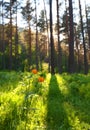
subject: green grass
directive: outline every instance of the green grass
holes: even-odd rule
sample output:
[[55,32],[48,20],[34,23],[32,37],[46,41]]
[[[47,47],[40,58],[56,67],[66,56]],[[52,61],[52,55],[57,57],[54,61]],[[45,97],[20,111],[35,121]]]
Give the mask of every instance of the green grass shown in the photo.
[[[86,75],[80,74],[74,74],[70,75],[65,73],[61,75],[57,74],[56,75],[52,75],[48,73],[40,72],[37,74],[33,74],[25,72],[26,73],[18,72],[0,72],[0,130],[90,130],[90,74]],[[45,81],[41,83],[39,82],[38,81],[38,77],[41,75],[45,77]]]

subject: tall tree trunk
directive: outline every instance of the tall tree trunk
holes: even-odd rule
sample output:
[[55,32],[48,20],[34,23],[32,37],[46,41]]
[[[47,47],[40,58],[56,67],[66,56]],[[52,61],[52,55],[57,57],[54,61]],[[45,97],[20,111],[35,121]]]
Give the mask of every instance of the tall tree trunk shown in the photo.
[[[68,17],[69,17],[68,11],[68,7],[67,3],[68,5],[67,0],[65,0],[65,4],[66,16],[66,24],[65,29],[66,27],[65,31],[67,36],[67,44],[69,44],[69,21]],[[65,71],[67,71],[68,67],[68,61],[67,63],[68,60],[67,51],[65,51]],[[65,49],[66,47],[67,48],[66,44],[65,45]],[[66,49],[66,50],[67,50],[68,49]]]
[[17,19],[17,0],[16,1],[16,28],[15,41],[15,68],[17,71],[18,65],[18,32]]
[[30,21],[28,22],[29,26],[29,33],[28,46],[28,51],[29,55],[28,53],[29,58],[28,56],[29,64],[29,68],[31,64],[31,30],[30,25]]
[[51,49],[51,74],[54,74],[55,72],[55,63],[54,60],[55,62],[54,55],[54,46],[53,33],[53,28],[52,15],[52,0],[49,0],[50,8],[50,43],[51,47],[50,45]]
[[9,53],[10,58],[9,65],[9,69],[12,70],[12,0],[10,0],[10,36],[9,49],[10,52]]
[[49,37],[49,33],[48,29],[49,29],[48,25],[47,12],[46,11],[45,0],[43,0],[45,13],[46,22],[47,32],[47,41],[48,39],[47,44],[47,56],[49,61],[48,66],[48,70],[50,73],[50,44]]
[[80,17],[81,27],[81,31],[83,40],[83,44],[84,54],[84,73],[87,74],[88,72],[88,64],[87,59],[86,48],[84,34],[83,23],[82,18],[81,5],[81,4],[80,0],[79,1],[79,7]]
[[77,72],[80,72],[81,67],[80,54],[79,48],[80,44],[80,41],[77,37],[76,30],[76,26],[75,29],[75,40],[76,46],[76,50],[77,62],[76,60],[77,64]]
[[4,33],[4,21],[3,8],[3,0],[2,1],[2,68],[5,69],[5,46]]
[[48,39],[47,46],[47,57],[49,54],[49,37],[48,26],[47,13],[46,11],[45,0],[43,0],[44,5],[44,9],[46,21],[47,33],[47,41]]
[[88,40],[89,50],[90,48],[90,29],[88,19],[88,14],[86,6],[86,2],[85,4],[85,8],[86,18],[87,30],[88,36]]
[[70,31],[69,42],[69,66],[68,64],[69,68],[67,69],[69,69],[69,73],[74,73],[74,31],[73,18],[73,11],[72,0],[69,0],[69,27]]
[[62,53],[60,41],[60,26],[59,22],[60,24],[59,19],[59,4],[58,0],[56,0],[57,8],[57,31],[58,35],[57,33],[58,37],[58,69],[59,73],[62,73]]
[[39,65],[38,54],[38,35],[37,22],[37,11],[36,0],[35,1],[35,11],[36,23],[36,51],[35,49],[36,55],[36,69],[38,70],[39,69]]

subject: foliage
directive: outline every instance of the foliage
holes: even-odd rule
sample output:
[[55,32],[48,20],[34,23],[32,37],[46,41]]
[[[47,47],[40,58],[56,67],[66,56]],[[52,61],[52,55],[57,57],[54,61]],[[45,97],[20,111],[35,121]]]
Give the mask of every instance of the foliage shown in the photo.
[[40,28],[40,32],[44,32],[46,27],[45,23],[46,25],[45,17],[44,10],[41,10],[38,22],[38,27]]
[[24,18],[27,22],[31,20],[32,18],[32,14],[31,13],[35,10],[31,7],[31,3],[28,1],[30,0],[28,0],[25,6],[26,7],[22,7],[22,12],[21,12]]
[[[34,74],[33,71],[31,72],[0,72],[0,130],[53,130],[89,130],[90,128],[90,74],[88,75],[78,74],[74,74],[70,75],[66,73],[64,73],[61,75],[58,74],[52,75],[48,73],[42,71]],[[44,78],[43,82],[39,82],[37,78],[42,77]],[[34,71],[36,72],[35,68]]]

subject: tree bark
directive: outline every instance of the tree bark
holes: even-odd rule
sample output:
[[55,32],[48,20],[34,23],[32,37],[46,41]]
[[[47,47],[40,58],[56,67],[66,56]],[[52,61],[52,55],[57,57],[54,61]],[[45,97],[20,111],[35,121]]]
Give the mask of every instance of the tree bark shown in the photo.
[[51,54],[51,74],[54,74],[55,72],[55,66],[54,59],[55,61],[54,56],[54,47],[53,34],[53,29],[52,16],[52,0],[49,0],[50,8],[50,40]]
[[10,57],[10,61],[9,64],[10,62],[9,69],[12,70],[12,0],[10,0],[10,38],[9,45]]
[[86,4],[85,3],[85,8],[86,18],[87,30],[88,36],[88,40],[89,50],[90,48],[90,28],[88,18],[88,13],[86,8]]
[[38,35],[37,22],[37,13],[36,0],[35,1],[35,11],[36,23],[36,51],[35,49],[36,57],[36,68],[38,71],[39,67],[38,54]]
[[69,0],[69,27],[70,31],[69,38],[69,65],[68,63],[69,69],[68,67],[69,73],[74,73],[74,31],[73,18],[73,13],[72,0]]
[[80,17],[81,27],[81,31],[83,40],[83,44],[84,54],[84,73],[87,74],[88,72],[88,64],[87,59],[86,48],[84,34],[83,24],[82,15],[81,8],[81,4],[80,0],[79,1],[79,7]]
[[3,0],[2,1],[2,68],[5,69],[6,68],[5,61],[5,45],[4,32],[4,21],[3,8]]
[[60,1],[56,0],[57,8],[57,29],[58,43],[58,69],[59,73],[62,73],[62,53],[60,41],[60,26],[59,22],[60,24],[59,19],[59,2]]
[[18,65],[18,32],[17,19],[17,0],[16,1],[16,28],[15,41],[15,68],[17,71]]

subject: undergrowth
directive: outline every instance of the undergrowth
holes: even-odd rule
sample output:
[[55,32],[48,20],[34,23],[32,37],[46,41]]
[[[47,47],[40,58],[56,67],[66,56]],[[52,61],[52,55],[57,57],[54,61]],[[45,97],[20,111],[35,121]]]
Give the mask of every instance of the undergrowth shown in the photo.
[[[58,74],[52,75],[48,73],[47,74],[43,72],[39,72],[36,74],[31,73],[27,72],[21,73],[23,72],[0,72],[0,130],[90,130],[90,75],[76,74],[68,75],[70,74],[65,73],[61,75]],[[42,76],[45,79],[41,82],[39,82],[38,78]]]

